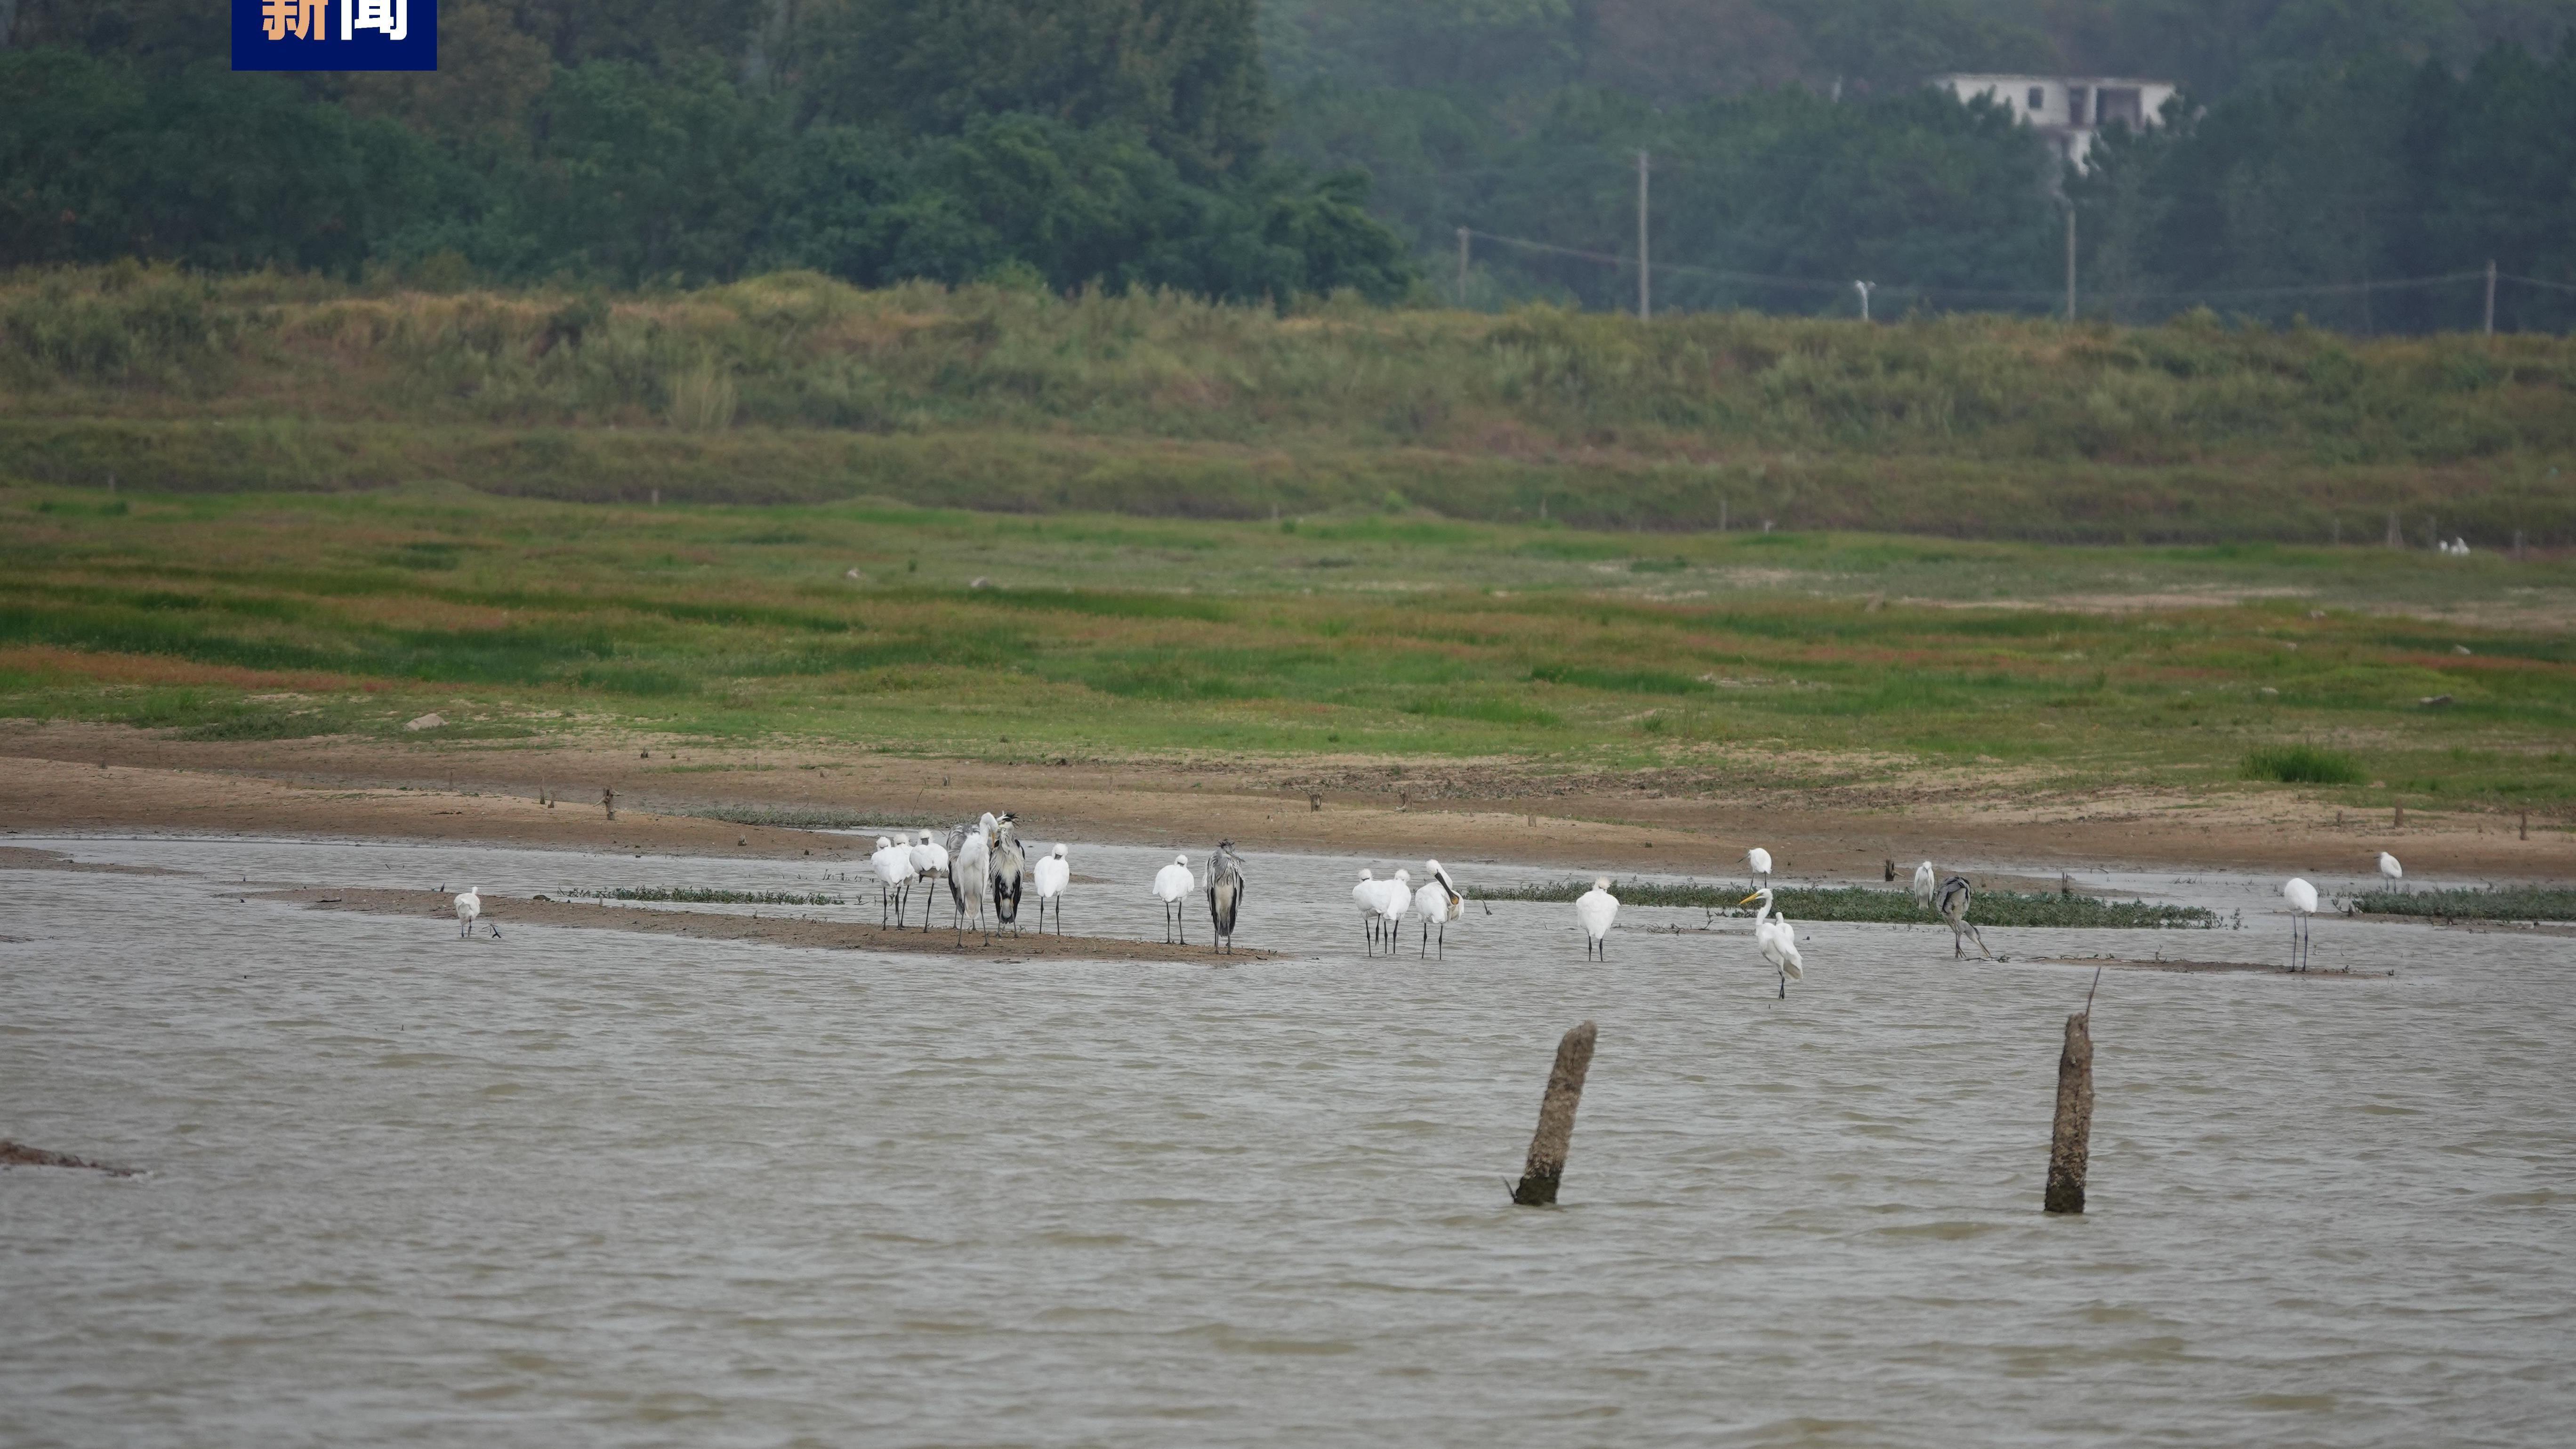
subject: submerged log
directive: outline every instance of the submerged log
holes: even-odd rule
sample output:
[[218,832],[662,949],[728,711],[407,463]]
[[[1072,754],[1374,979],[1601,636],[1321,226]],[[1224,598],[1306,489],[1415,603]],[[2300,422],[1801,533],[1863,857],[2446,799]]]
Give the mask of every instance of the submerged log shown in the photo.
[[2089,1130],[2094,1098],[2088,1009],[2068,1017],[2061,1057],[2055,1116],[2043,1209],[2049,1213],[2082,1214],[2085,1209],[2085,1185],[2089,1152]]
[[1513,1203],[1526,1206],[1554,1205],[1568,1152],[1571,1133],[1596,1039],[1596,1025],[1588,1020],[1567,1032],[1560,1042],[1543,1099],[1538,1125],[1526,1160],[1524,1174],[1512,1190]]

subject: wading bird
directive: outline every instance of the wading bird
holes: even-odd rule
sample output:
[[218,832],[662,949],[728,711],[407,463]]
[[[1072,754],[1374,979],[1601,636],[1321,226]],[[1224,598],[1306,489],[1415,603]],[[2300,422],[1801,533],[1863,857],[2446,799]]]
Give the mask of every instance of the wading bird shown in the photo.
[[1211,914],[1212,934],[1218,949],[1229,954],[1245,884],[1240,861],[1230,840],[1221,840],[1209,867],[1205,892]]
[[1441,942],[1440,955],[1445,961],[1445,924],[1463,916],[1463,898],[1445,870],[1436,859],[1426,861],[1427,880],[1414,895],[1414,909],[1422,920],[1423,944],[1417,953],[1418,959],[1428,950],[1434,925],[1438,927]]
[[1016,919],[1022,898],[1024,883],[1025,853],[1015,834],[1015,816],[1006,813],[995,825],[992,838],[990,890],[998,923],[1013,927],[1013,934],[1017,934]]
[[1363,868],[1359,874],[1358,884],[1353,887],[1352,896],[1362,918],[1367,952],[1372,955],[1378,939],[1380,915],[1378,907],[1379,884],[1375,879],[1373,869]]
[[1575,912],[1587,938],[1587,961],[1596,957],[1606,962],[1606,936],[1612,925],[1620,903],[1610,892],[1610,880],[1606,877],[1597,877],[1592,889],[1575,901]]
[[985,904],[990,888],[990,837],[997,821],[988,811],[978,822],[959,825],[951,832],[947,846],[950,863],[948,877],[958,941],[962,945],[963,924],[970,909],[981,928],[985,922]]
[[910,863],[915,879],[923,883],[925,892],[924,931],[929,929],[933,897],[927,883],[937,879],[946,872],[948,865],[948,851],[933,839],[932,831],[925,829],[918,832],[918,840],[909,849]]
[[2379,873],[2386,882],[2399,883],[2403,881],[2404,873],[2401,863],[2390,853],[2383,851],[2377,853],[2376,864]]
[[1912,878],[1913,892],[1919,903],[1928,908],[1933,904],[1937,881],[1933,864],[1927,860],[1917,866]]
[[1180,925],[1180,944],[1186,944],[1185,920],[1181,916],[1179,904],[1192,890],[1194,882],[1185,853],[1176,856],[1175,862],[1162,868],[1153,879],[1152,891],[1164,905],[1167,933],[1167,944],[1172,942],[1175,923]]
[[[454,897],[454,911],[459,924],[459,938],[470,937],[475,924],[481,915],[481,905],[478,887],[469,886],[467,890]],[[492,937],[497,939],[500,935],[496,924],[488,923]]]
[[913,877],[910,848],[881,835],[870,858],[870,866],[881,885],[881,926],[890,913],[896,926],[901,926],[903,893]]
[[1408,870],[1398,869],[1390,880],[1379,883],[1377,895],[1379,912],[1384,922],[1383,939],[1391,954],[1400,946],[1400,922],[1413,904],[1413,893]]
[[1746,852],[1745,860],[1750,874],[1760,878],[1759,885],[1766,886],[1773,867],[1772,857],[1767,849],[1756,846]]
[[2307,922],[2319,910],[2319,897],[2316,888],[2303,878],[2293,877],[2284,883],[2281,892],[2292,912],[2293,935],[2292,972],[2305,971],[2312,947]]
[[1976,939],[1986,959],[1994,959],[1977,927],[1966,919],[1972,900],[1971,888],[1965,876],[1953,875],[1942,882],[1935,900],[1935,908],[1954,932],[1954,960],[1964,957],[1964,939]]
[[1787,980],[1803,980],[1802,958],[1796,944],[1794,928],[1786,918],[1771,914],[1774,901],[1773,891],[1767,887],[1744,898],[1738,905],[1760,902],[1754,921],[1754,938],[1760,954],[1775,967],[1780,977],[1779,995],[1784,1001]]
[[1034,890],[1039,912],[1039,929],[1044,932],[1048,903],[1054,902],[1058,935],[1062,935],[1061,914],[1061,899],[1069,878],[1069,865],[1066,844],[1058,843],[1048,855],[1038,860],[1032,870]]

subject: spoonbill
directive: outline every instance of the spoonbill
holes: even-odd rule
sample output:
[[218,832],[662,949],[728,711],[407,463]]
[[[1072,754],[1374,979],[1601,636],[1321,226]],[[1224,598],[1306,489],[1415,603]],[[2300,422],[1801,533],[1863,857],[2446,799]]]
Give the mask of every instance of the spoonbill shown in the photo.
[[1364,868],[1359,872],[1358,884],[1353,887],[1352,896],[1362,917],[1367,951],[1373,956],[1378,937],[1380,915],[1378,896],[1379,886],[1372,869]]
[[2390,853],[2383,851],[2377,853],[2376,863],[2378,871],[2385,881],[2392,883],[2399,883],[2403,881],[2404,873],[2401,863]]
[[897,905],[902,899],[902,892],[913,877],[910,847],[896,843],[886,836],[880,836],[870,858],[870,866],[881,885],[881,926],[891,908],[896,926],[901,925],[901,911]]
[[1016,918],[1023,894],[1025,853],[1015,834],[1015,816],[1006,814],[995,824],[991,846],[990,885],[997,921],[1013,928],[1013,934],[1017,935]]
[[[478,887],[469,886],[465,892],[457,894],[454,898],[454,911],[459,924],[459,938],[470,937],[474,925],[481,915],[481,905]],[[496,924],[491,927],[493,937],[498,938],[499,934]]]
[[1597,956],[1606,963],[1606,936],[1612,925],[1620,903],[1610,892],[1610,880],[1606,877],[1597,877],[1592,889],[1575,901],[1575,912],[1587,938],[1587,961]]
[[1913,892],[1919,903],[1928,908],[1933,904],[1937,879],[1932,862],[1925,860],[1914,871],[1912,879]]
[[1069,879],[1069,866],[1067,846],[1060,842],[1055,845],[1050,853],[1037,861],[1032,869],[1033,882],[1039,913],[1039,929],[1044,931],[1047,905],[1050,901],[1054,902],[1057,921],[1057,934],[1061,935],[1061,898]]
[[932,899],[926,883],[936,879],[948,869],[948,851],[935,841],[931,832],[925,829],[918,832],[918,840],[909,849],[910,864],[915,878],[925,884],[924,930],[928,931]]
[[2305,971],[2308,956],[2312,947],[2306,922],[2319,910],[2319,896],[2315,887],[2303,878],[2293,877],[2284,883],[2280,891],[2290,907],[2293,926],[2293,949],[2291,970]]
[[1167,931],[1167,944],[1172,941],[1173,928],[1177,919],[1180,925],[1180,944],[1186,944],[1185,920],[1180,918],[1179,904],[1192,890],[1194,883],[1187,856],[1184,852],[1176,856],[1174,863],[1163,867],[1154,878],[1152,891],[1164,905]]
[[[1438,925],[1441,941],[1441,958],[1445,960],[1445,924],[1463,916],[1463,897],[1438,860],[1426,860],[1426,881],[1414,895],[1414,910],[1422,918],[1423,948],[1427,950],[1433,927]],[[1424,949],[1418,949],[1418,960],[1424,953]]]
[[1378,909],[1384,923],[1383,939],[1391,954],[1400,944],[1400,923],[1413,903],[1413,891],[1408,870],[1398,869],[1390,880],[1378,883]]
[[1935,903],[1936,910],[1947,921],[1954,933],[1954,960],[1964,958],[1963,939],[1977,939],[1981,951],[1987,959],[1994,959],[1977,927],[1965,919],[1973,901],[1971,888],[1965,876],[1953,874],[1941,884]]
[[1779,996],[1784,1001],[1787,980],[1803,979],[1802,958],[1796,944],[1794,928],[1786,918],[1772,914],[1774,899],[1773,891],[1767,887],[1744,898],[1738,905],[1760,901],[1754,921],[1754,938],[1760,954],[1775,967],[1780,977]]
[[1220,840],[1208,872],[1206,894],[1211,913],[1212,933],[1220,950],[1229,954],[1245,884],[1240,861],[1230,840]]
[[1773,868],[1772,855],[1764,848],[1757,846],[1746,851],[1745,860],[1749,871],[1752,875],[1763,878],[1760,883],[1766,887]]

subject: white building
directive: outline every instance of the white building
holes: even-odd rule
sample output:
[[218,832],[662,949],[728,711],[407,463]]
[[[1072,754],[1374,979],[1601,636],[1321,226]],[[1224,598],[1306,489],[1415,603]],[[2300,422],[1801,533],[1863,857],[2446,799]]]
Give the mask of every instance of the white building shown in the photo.
[[2118,78],[1972,74],[1934,76],[1931,84],[1949,91],[1963,103],[1984,95],[2050,139],[2069,162],[2082,169],[2096,135],[2102,127],[2117,124],[2140,130],[2160,124],[2163,105],[2176,93],[2172,82]]

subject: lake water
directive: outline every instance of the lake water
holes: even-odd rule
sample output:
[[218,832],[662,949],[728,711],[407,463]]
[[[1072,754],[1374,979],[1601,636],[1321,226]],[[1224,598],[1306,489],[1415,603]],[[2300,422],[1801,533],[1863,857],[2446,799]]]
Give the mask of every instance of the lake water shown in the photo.
[[[1436,961],[1365,959],[1348,888],[1363,860],[1253,856],[1242,941],[1292,955],[1221,967],[872,955],[508,924],[502,940],[456,941],[452,925],[239,900],[242,883],[482,887],[491,896],[650,883],[813,890],[821,866],[278,840],[9,838],[175,875],[0,871],[0,1136],[150,1169],[133,1180],[34,1168],[0,1172],[0,1445],[626,1445],[2563,1444],[2576,1403],[2576,940],[2320,920],[2316,963],[2400,973],[2376,980],[2111,972],[2101,984],[2090,1214],[2055,1220],[2038,1211],[2061,1026],[2092,980],[2084,968],[1951,962],[1946,928],[1805,927],[1808,977],[1783,1003],[1738,921],[1708,935],[1700,911],[1631,912],[1591,966],[1565,905],[1471,905]],[[2242,932],[1987,932],[1998,952],[2281,960],[2288,940],[2267,880],[2134,876],[2106,883],[2245,912]],[[1559,1210],[1507,1205],[1557,1036],[1587,1018],[1601,1034]],[[1146,882],[1169,850],[1077,848],[1070,929],[1160,937]],[[1451,865],[1463,881],[1567,875]]]

